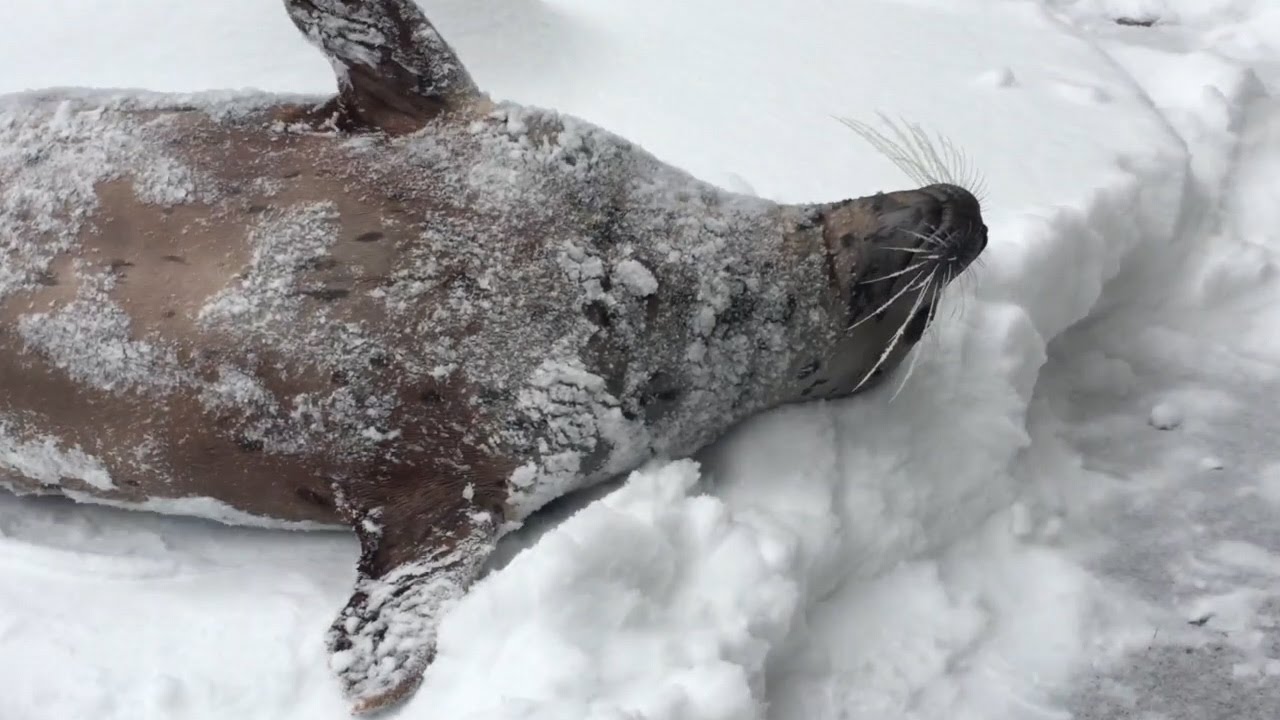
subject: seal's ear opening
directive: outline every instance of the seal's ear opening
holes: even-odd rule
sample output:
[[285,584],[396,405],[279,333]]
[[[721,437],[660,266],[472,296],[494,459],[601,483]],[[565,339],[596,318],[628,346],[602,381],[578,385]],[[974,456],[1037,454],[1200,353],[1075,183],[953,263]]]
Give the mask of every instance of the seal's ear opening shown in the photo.
[[299,30],[326,55],[337,75],[338,95],[322,108],[339,128],[348,131],[377,130],[391,134],[405,134],[417,131],[438,114],[467,99],[479,96],[479,91],[461,61],[412,0],[285,0],[286,11]]

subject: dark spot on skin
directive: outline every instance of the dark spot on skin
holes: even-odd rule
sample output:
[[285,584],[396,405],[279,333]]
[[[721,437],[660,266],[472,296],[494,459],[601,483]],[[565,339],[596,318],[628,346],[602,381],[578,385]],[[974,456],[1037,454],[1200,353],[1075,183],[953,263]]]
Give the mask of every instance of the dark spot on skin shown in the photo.
[[747,291],[745,287],[739,287],[731,298],[725,310],[717,316],[717,323],[730,324],[740,323],[748,319],[755,313],[758,303],[758,299],[756,295]]
[[679,389],[667,389],[669,390],[664,390],[654,395],[653,398],[661,402],[671,402],[678,398],[681,393]]
[[588,231],[591,237],[595,240],[598,247],[610,247],[617,244],[622,230],[622,212],[616,203],[611,202],[603,211],[596,214]]
[[284,179],[291,179],[297,177],[301,174],[301,170],[297,169],[290,169],[282,173],[280,177]]
[[825,213],[817,208],[811,210],[810,214],[798,222],[796,227],[798,231],[802,231],[812,229],[821,225],[825,219]]
[[596,443],[595,447],[580,460],[580,473],[588,475],[600,469],[607,462],[613,451],[613,444],[602,438]]
[[304,501],[320,507],[327,508],[332,507],[332,502],[324,496],[309,488],[302,487],[296,490],[297,496]]
[[621,349],[615,338],[609,332],[599,331],[592,334],[587,341],[582,358],[602,378],[609,393],[616,397],[623,397],[626,393],[626,383],[628,363],[628,357]]
[[884,193],[878,191],[871,199],[871,211],[878,214],[884,210],[885,198]]
[[647,422],[657,421],[670,412],[683,393],[682,389],[679,385],[679,378],[676,374],[660,371],[653,374],[639,391],[638,397]]
[[331,270],[337,267],[339,263],[335,258],[329,257],[322,257],[309,260],[303,264],[304,268],[320,271],[326,271]]
[[774,322],[786,324],[790,322],[794,316],[798,305],[797,301],[794,296],[788,295],[786,301],[781,306],[777,305],[773,305],[769,307],[769,319]]
[[253,438],[249,438],[242,435],[237,435],[235,440],[236,444],[242,451],[249,452],[259,452],[263,450],[264,444],[261,439]]
[[803,380],[809,377],[819,369],[820,363],[816,360],[814,360],[800,369],[797,375],[797,380]]
[[847,233],[840,237],[840,243],[845,249],[849,249],[853,247],[857,240],[857,236],[851,233]]
[[1157,18],[1143,18],[1143,19],[1124,17],[1120,17],[1115,19],[1116,24],[1124,26],[1130,26],[1151,27],[1157,22]]
[[657,292],[646,297],[645,302],[645,315],[647,324],[652,324],[657,322],[661,306],[661,302],[658,297]]
[[828,383],[829,379],[820,378],[810,383],[802,392],[802,396],[808,396],[814,392],[818,391],[819,387]]
[[186,264],[185,258],[181,256],[177,255],[164,255],[160,258],[167,262],[175,263],[180,264]]
[[419,400],[425,404],[438,404],[444,401],[444,397],[436,388],[428,388],[421,391],[419,395]]
[[600,280],[601,289],[606,292],[610,291],[612,287],[612,283],[611,278],[607,275],[603,275]]
[[134,263],[121,259],[112,259],[109,264],[109,270],[113,273],[119,273],[125,269],[125,268],[134,267]]
[[388,366],[389,360],[386,354],[380,352],[373,355],[368,359],[368,363],[371,367],[378,368],[384,368]]
[[589,321],[598,327],[607,328],[611,327],[611,321],[607,307],[600,301],[593,301],[584,306],[584,314]]
[[478,393],[481,400],[486,403],[499,403],[504,402],[510,397],[509,393],[500,389],[489,387],[483,387]]
[[355,242],[367,243],[380,241],[384,239],[385,237],[384,233],[377,231],[369,231],[361,234],[355,237]]
[[247,207],[247,212],[252,214],[256,214],[264,212],[268,209],[268,206],[263,204],[252,204]]
[[176,316],[176,311],[172,309],[168,309],[162,312],[162,317],[168,319],[172,318]]
[[36,277],[36,282],[41,285],[47,287],[58,286],[58,279],[56,274],[47,270],[39,273]]
[[386,427],[374,425],[373,430],[379,437],[375,442],[380,445],[385,445],[395,441],[397,439],[393,437],[387,437],[389,431]]
[[333,301],[347,297],[351,291],[340,288],[319,288],[321,289],[305,290],[299,291],[299,294],[319,300],[328,302]]
[[347,376],[345,372],[340,370],[336,370],[331,373],[330,379],[332,384],[342,386],[347,383]]

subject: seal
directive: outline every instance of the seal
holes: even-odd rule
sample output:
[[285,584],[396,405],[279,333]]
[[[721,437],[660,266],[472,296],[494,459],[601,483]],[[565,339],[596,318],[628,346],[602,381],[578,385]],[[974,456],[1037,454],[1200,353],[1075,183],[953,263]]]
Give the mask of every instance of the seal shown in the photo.
[[0,483],[19,493],[59,493],[77,500],[256,524],[352,528],[362,546],[353,593],[327,634],[330,661],[357,713],[387,707],[413,693],[432,657],[438,619],[472,584],[496,540],[547,501],[661,458],[688,456],[753,414],[787,403],[842,397],[873,386],[900,362],[926,329],[943,289],[984,250],[987,234],[977,197],[948,182],[834,202],[788,205],[724,191],[659,160],[623,138],[571,116],[490,100],[411,0],[286,0],[288,16],[337,68],[338,93],[329,99],[245,93],[188,96],[73,90],[19,94],[0,100]]

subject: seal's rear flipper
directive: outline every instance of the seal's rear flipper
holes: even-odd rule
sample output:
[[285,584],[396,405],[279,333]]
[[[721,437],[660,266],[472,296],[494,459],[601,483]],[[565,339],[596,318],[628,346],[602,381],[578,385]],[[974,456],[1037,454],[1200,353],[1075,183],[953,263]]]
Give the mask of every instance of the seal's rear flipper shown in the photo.
[[348,500],[345,509],[362,545],[358,576],[352,596],[331,627],[326,639],[330,652],[330,666],[339,677],[356,713],[372,712],[400,702],[415,691],[434,655],[437,627],[444,612],[467,591],[493,548],[497,528],[493,516],[462,505],[456,512],[416,516],[401,505],[390,504],[369,509],[355,509]]
[[324,52],[337,74],[339,95],[318,111],[325,114],[337,113],[336,124],[344,130],[379,130],[393,134],[412,133],[450,105],[481,95],[466,68],[412,0],[284,0],[289,17],[304,35]]

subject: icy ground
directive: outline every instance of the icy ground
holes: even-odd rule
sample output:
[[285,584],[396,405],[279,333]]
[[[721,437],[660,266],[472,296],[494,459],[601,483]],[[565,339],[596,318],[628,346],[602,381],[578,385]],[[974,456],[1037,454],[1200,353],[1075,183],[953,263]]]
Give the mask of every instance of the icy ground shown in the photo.
[[[1118,718],[1149,720],[1280,717],[1280,180],[1280,2],[1263,0],[428,0],[427,10],[491,94],[571,111],[633,138],[668,160],[724,185],[787,201],[829,199],[907,186],[908,180],[830,116],[872,120],[877,109],[922,123],[962,144],[986,175],[990,248],[925,342],[915,375],[892,403],[893,386],[853,401],[786,409],[752,421],[703,459],[640,472],[602,500],[570,502],[506,545],[503,562],[445,620],[440,656],[400,718],[911,720]],[[225,528],[211,523],[0,496],[0,720],[321,719],[347,716],[323,659],[322,632],[348,594],[357,546],[350,536]],[[0,91],[55,85],[326,91],[331,81],[326,63],[297,37],[276,0],[5,0]]]

